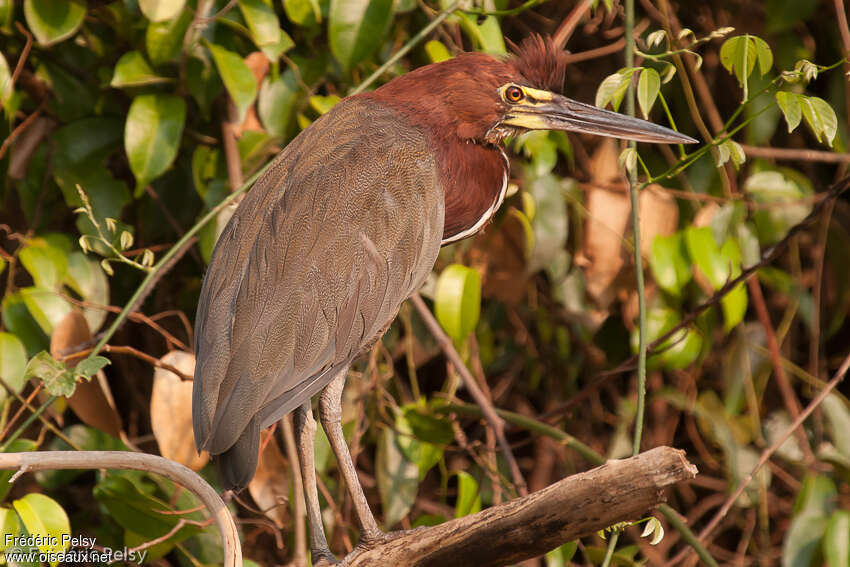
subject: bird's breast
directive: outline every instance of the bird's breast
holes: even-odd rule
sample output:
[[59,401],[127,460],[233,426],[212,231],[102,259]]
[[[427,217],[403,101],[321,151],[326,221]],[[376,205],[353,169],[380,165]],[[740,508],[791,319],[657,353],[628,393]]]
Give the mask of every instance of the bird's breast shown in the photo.
[[449,151],[443,152],[439,165],[445,193],[445,220],[442,244],[447,244],[473,235],[482,229],[493,217],[504,199],[507,187],[509,164],[504,152],[499,148],[472,143],[458,142]]

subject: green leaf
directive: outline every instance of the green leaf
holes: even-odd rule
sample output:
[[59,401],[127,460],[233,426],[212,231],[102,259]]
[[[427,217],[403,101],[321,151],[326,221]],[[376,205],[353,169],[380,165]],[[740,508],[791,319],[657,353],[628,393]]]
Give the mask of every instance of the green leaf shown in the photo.
[[76,381],[74,373],[67,369],[66,365],[52,357],[48,352],[42,351],[30,360],[26,368],[26,378],[38,377],[43,383],[45,389],[50,395],[63,396],[70,396],[74,391],[76,385]]
[[[421,416],[407,406],[405,410],[397,413],[395,423],[395,428],[397,432],[396,443],[408,461],[416,463],[419,471],[419,482],[423,479],[429,470],[439,462],[443,455],[445,444],[435,444],[422,439],[419,435],[422,431]],[[417,419],[421,422],[414,425],[409,418]]]
[[183,10],[186,0],[139,0],[139,6],[146,18],[152,22],[160,22],[173,19]]
[[13,33],[13,28],[12,24],[14,16],[15,2],[14,0],[0,0],[0,31],[9,34]]
[[329,40],[331,52],[346,72],[350,71],[355,65],[372,54],[382,43],[392,18],[393,0],[331,0],[329,18]]
[[21,250],[19,256],[22,264],[33,278],[36,286],[57,291],[66,274],[68,263],[66,254],[62,249],[52,246],[42,238],[34,238]]
[[752,73],[757,62],[762,76],[768,72],[772,66],[773,60],[773,55],[767,43],[759,37],[747,35],[737,36],[727,39],[721,47],[720,54],[721,63],[729,72],[735,75],[744,92],[742,100],[746,101],[748,97],[747,79]]
[[474,270],[459,264],[454,264],[447,267],[441,274],[437,281],[435,295],[435,314],[441,325],[453,340],[458,343],[464,340],[477,324],[480,315],[481,289],[480,275]]
[[144,190],[145,186],[165,172],[175,159],[179,147],[186,116],[186,102],[178,96],[165,94],[146,94],[136,96],[131,104],[127,117],[125,129],[124,144],[131,168],[137,181],[135,193],[137,198]]
[[753,214],[760,242],[764,244],[772,244],[780,240],[790,228],[800,222],[810,213],[813,204],[807,199],[813,193],[807,181],[790,169],[761,171],[749,177],[744,184],[744,189],[756,203],[768,206],[757,209]]
[[497,17],[490,15],[483,18],[475,15],[458,12],[455,15],[461,28],[472,41],[474,49],[477,51],[499,55],[505,55],[506,51],[503,34]]
[[660,90],[661,81],[658,72],[654,69],[650,68],[646,68],[641,71],[638,82],[637,95],[638,102],[645,119],[649,119],[649,113],[653,106]]
[[777,103],[785,118],[788,128],[790,134],[800,123],[802,115],[799,100],[799,94],[783,91],[778,91],[775,96]]
[[695,265],[708,280],[715,289],[719,289],[730,279],[731,269],[728,261],[721,254],[710,227],[698,227],[690,226],[684,231],[685,241],[689,254]]
[[296,103],[299,99],[299,88],[293,71],[289,69],[274,79],[268,77],[264,79],[260,89],[257,107],[260,120],[267,131],[272,135],[282,137],[287,135],[293,127]]
[[568,567],[578,548],[577,540],[566,543],[555,549],[549,552],[545,556],[545,567]]
[[309,98],[309,105],[320,114],[325,114],[342,99],[337,95],[331,95],[325,96],[319,95],[315,95]]
[[95,357],[90,357],[83,360],[74,368],[74,373],[78,376],[88,379],[92,377],[98,371],[110,363],[110,362],[107,358],[100,356],[93,356]]
[[262,49],[264,47],[276,45],[280,42],[281,36],[281,31],[278,19],[270,0],[239,0],[239,7],[251,33],[251,37],[257,47]]
[[429,57],[429,60],[433,63],[444,61],[453,58],[447,47],[441,42],[437,40],[432,40],[427,42],[424,47]]
[[824,517],[816,516],[798,516],[793,519],[783,541],[781,567],[808,567],[814,565],[821,546],[821,542],[828,522]]
[[675,297],[679,297],[683,289],[692,279],[692,272],[689,259],[682,232],[678,232],[669,236],[659,235],[655,237],[649,259],[652,272],[656,282],[662,289]]
[[253,74],[245,62],[238,54],[218,45],[206,43],[211,52],[217,69],[227,90],[234,102],[239,112],[239,122],[243,121],[248,109],[253,103],[257,96],[257,83]]
[[[703,344],[703,338],[699,331],[691,328],[687,328],[677,331],[673,336],[658,347],[661,353],[650,356],[648,363],[651,368],[656,368],[661,365],[668,369],[677,370],[685,368],[695,362],[701,352]],[[653,342],[671,329],[680,322],[680,314],[672,309],[664,307],[657,307],[649,310],[647,317],[647,342]],[[633,352],[637,352],[639,344],[639,329],[635,328],[631,335],[631,344]]]
[[629,82],[636,70],[635,68],[626,68],[606,77],[599,86],[596,94],[595,105],[598,107],[603,108],[610,102],[613,109],[617,111],[627,91]]
[[12,94],[13,90],[13,85],[11,79],[11,74],[10,69],[4,55],[0,52],[0,106],[3,106]]
[[827,476],[819,474],[808,474],[803,480],[802,486],[798,493],[794,504],[793,513],[795,517],[799,516],[826,517],[831,514],[835,506],[838,494],[835,482]]
[[842,399],[834,394],[829,394],[824,400],[822,404],[823,412],[829,425],[833,442],[837,450],[846,457],[850,458],[850,438],[847,434],[850,429],[850,410]]
[[20,290],[24,303],[35,320],[48,337],[53,331],[53,330],[72,309],[70,304],[54,290],[35,287],[27,287]]
[[193,16],[189,10],[184,10],[175,18],[159,22],[149,22],[145,36],[145,48],[151,62],[155,65],[159,65],[175,59],[181,50],[186,32]]
[[837,131],[837,118],[835,112],[827,102],[819,97],[798,95],[798,99],[801,107],[803,116],[819,142],[821,141],[821,133],[823,133],[827,143],[832,147]]
[[823,551],[826,562],[829,567],[844,567],[850,565],[850,511],[846,510],[836,510],[831,515],[827,523],[823,539]]
[[18,337],[24,343],[28,356],[32,356],[41,350],[48,348],[49,344],[48,337],[26,307],[23,296],[20,292],[5,295],[2,301],[2,319],[6,329]]
[[[109,282],[98,261],[86,257],[82,252],[72,252],[68,257],[68,271],[66,276],[65,283],[85,300],[97,305],[109,305]],[[83,307],[83,313],[91,332],[95,333],[101,326],[106,318],[107,312],[103,309],[95,307]]]
[[64,509],[54,499],[39,493],[32,493],[13,501],[12,504],[20,519],[29,534],[41,536],[38,546],[39,551],[43,553],[58,553],[67,548],[67,539],[70,535],[70,522]]
[[[729,292],[721,301],[721,306],[724,316],[724,331],[729,332],[742,321],[747,309],[747,291],[742,282]],[[736,240],[729,238],[720,249],[721,256],[726,260],[727,264],[730,268],[730,279],[734,278],[740,275],[741,271],[741,254]]]
[[83,22],[86,11],[86,4],[67,0],[24,0],[24,13],[28,26],[40,45],[46,47],[62,41],[72,36],[79,28]]
[[89,115],[93,110],[97,97],[92,84],[82,81],[80,77],[52,61],[47,61],[37,68],[36,75],[39,79],[47,83],[51,87],[52,91],[49,104],[51,109],[57,114],[61,122],[69,122]]
[[376,459],[376,480],[384,514],[384,528],[388,529],[395,525],[410,511],[416,498],[419,484],[419,468],[417,464],[408,460],[397,442],[397,437],[392,428],[387,427],[382,430],[378,441]]
[[[0,332],[0,375],[6,386],[16,393],[20,391],[25,382],[25,371],[27,363],[26,351],[22,342],[16,335],[5,332]],[[0,405],[6,399],[7,393],[5,388],[0,388]]]
[[458,494],[455,509],[455,517],[458,518],[476,513],[481,510],[481,500],[478,483],[470,474],[464,471],[459,471],[456,473],[458,480]]
[[322,15],[318,0],[283,0],[284,9],[288,18],[295,24],[305,27],[312,27],[322,22]]
[[115,88],[136,87],[162,83],[171,81],[171,79],[156,75],[155,73],[145,60],[143,55],[138,51],[130,51],[123,54],[116,64],[110,85]]
[[211,107],[214,100],[219,94],[223,87],[221,79],[208,59],[208,58],[192,57],[188,58],[186,65],[186,82],[189,92],[197,103],[205,120],[209,120]]
[[[109,511],[109,515],[122,527],[141,535],[149,540],[165,535],[176,525],[180,518],[178,514],[166,514],[160,513],[170,509],[166,503],[144,491],[146,484],[129,480],[135,476],[118,473],[110,473],[96,485],[93,492],[95,499]],[[199,533],[200,529],[193,525],[186,525],[166,541],[177,543]]]
[[[4,554],[7,549],[12,548],[12,544],[11,540],[7,545],[5,534],[10,534],[15,537],[21,533],[21,528],[19,524],[17,514],[10,508],[0,507],[0,534],[4,534],[4,537],[0,537],[0,554]],[[7,471],[2,471],[0,474],[4,473]]]

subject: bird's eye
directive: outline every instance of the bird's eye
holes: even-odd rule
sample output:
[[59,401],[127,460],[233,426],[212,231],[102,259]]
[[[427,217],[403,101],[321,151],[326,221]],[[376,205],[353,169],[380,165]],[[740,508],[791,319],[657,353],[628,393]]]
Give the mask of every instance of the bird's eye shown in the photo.
[[524,98],[524,94],[521,88],[515,86],[511,86],[506,89],[505,93],[505,97],[508,102],[516,103],[520,101]]

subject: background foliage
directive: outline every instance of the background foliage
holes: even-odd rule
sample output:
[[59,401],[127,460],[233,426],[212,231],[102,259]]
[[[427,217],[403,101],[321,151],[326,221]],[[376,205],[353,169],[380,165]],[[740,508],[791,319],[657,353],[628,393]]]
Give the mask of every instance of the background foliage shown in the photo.
[[[2,103],[0,284],[4,286],[0,340],[0,442],[3,450],[118,449],[157,452],[201,471],[215,486],[217,473],[193,451],[189,411],[193,368],[191,324],[205,265],[232,208],[222,208],[185,248],[173,244],[308,124],[345,95],[466,49],[506,54],[506,38],[517,43],[531,32],[563,34],[570,15],[585,2],[516,2],[450,3],[379,0],[98,1],[0,0],[0,99]],[[599,460],[630,455],[637,389],[628,362],[637,344],[637,310],[628,201],[622,167],[641,174],[640,250],[647,264],[648,341],[661,337],[809,214],[825,188],[847,170],[850,34],[843,2],[765,0],[747,3],[713,0],[679,10],[665,0],[639,3],[637,67],[622,68],[623,6],[611,0],[586,13],[571,36],[567,95],[618,109],[633,81],[640,114],[697,136],[705,143],[697,149],[640,146],[636,152],[596,138],[537,132],[512,140],[511,194],[496,222],[477,238],[445,248],[424,294],[435,302],[436,315],[497,407],[509,411],[509,439],[531,490],[538,489]],[[649,357],[648,404],[643,447],[667,444],[685,449],[702,475],[669,495],[672,511],[649,523],[660,542],[629,526],[612,559],[614,564],[693,562],[676,522],[679,513],[697,533],[840,364],[850,337],[850,210],[846,197],[829,206],[823,221],[792,239],[788,251],[664,343]],[[515,495],[517,488],[493,438],[417,314],[406,306],[388,334],[351,374],[343,418],[372,503],[386,529],[433,523],[470,513]],[[846,396],[836,391],[775,454],[704,543],[717,562],[799,565],[850,565],[850,410]],[[0,472],[0,524],[5,532],[90,534],[104,547],[138,547],[163,564],[214,564],[222,560],[218,539],[192,496],[164,479],[143,473],[58,471],[23,476],[11,487]],[[286,450],[274,439],[265,447],[257,479],[231,506],[241,519],[246,556],[265,566],[292,559],[291,473]],[[344,552],[357,540],[350,508],[323,435],[316,446],[326,521],[335,551]],[[547,554],[546,566],[602,563],[606,541],[588,537]],[[145,276],[156,284],[99,356],[85,357]],[[404,46],[412,50],[363,82]],[[410,40],[432,22],[439,24],[419,43]],[[25,429],[24,420],[49,402],[49,408]],[[158,263],[170,249],[180,261]]]

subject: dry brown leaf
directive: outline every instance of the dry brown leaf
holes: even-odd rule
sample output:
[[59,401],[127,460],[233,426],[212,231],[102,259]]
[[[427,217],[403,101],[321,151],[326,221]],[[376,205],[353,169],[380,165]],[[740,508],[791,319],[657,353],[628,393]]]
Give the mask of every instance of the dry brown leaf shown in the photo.
[[[270,68],[270,63],[267,57],[263,53],[258,51],[248,55],[243,59],[254,75],[258,88],[260,87]],[[257,116],[254,105],[248,109],[244,120],[238,129],[238,136],[241,136],[241,132],[250,130],[263,132],[265,131]]]
[[290,483],[288,462],[281,452],[277,444],[273,438],[266,443],[267,436],[271,434],[265,431],[261,445],[266,444],[260,455],[257,470],[252,480],[248,485],[248,489],[254,501],[267,517],[273,521],[278,528],[283,528],[288,522],[288,503]]
[[495,298],[504,303],[514,305],[524,301],[527,289],[527,279],[525,254],[523,249],[525,237],[521,223],[513,215],[506,215],[498,228],[487,230],[483,237],[477,238],[469,253],[470,260],[473,265],[483,267],[482,293],[485,298]]
[[[119,438],[122,427],[122,423],[106,378],[101,370],[91,380],[78,383],[74,393],[67,401],[70,408],[85,424]],[[51,335],[50,352],[53,357],[59,359],[73,351],[87,347],[92,338],[86,319],[80,310],[72,310],[56,327]],[[82,359],[78,357],[67,361],[68,366],[72,367]]]
[[[176,374],[162,368],[155,368],[150,408],[152,429],[162,456],[180,463],[194,470],[199,470],[209,461],[209,455],[205,452],[197,454],[192,425],[192,381],[182,381]],[[170,351],[159,360],[174,367],[187,375],[193,375],[195,366],[195,358],[193,354],[182,351]]]
[[[607,308],[615,298],[617,290],[614,284],[618,274],[626,262],[627,254],[623,247],[623,236],[629,224],[630,214],[629,200],[625,192],[613,191],[601,187],[590,189],[587,193],[587,214],[583,254],[586,266],[585,273],[588,293],[600,307]],[[617,162],[618,158],[617,144],[612,140],[607,139],[601,143],[592,157],[591,168],[592,183],[603,186],[622,185],[624,178]]]
[[641,240],[641,252],[644,258],[648,258],[655,237],[661,235],[667,236],[673,234],[678,226],[678,207],[673,197],[658,184],[651,184],[641,191],[639,197],[640,226]]

